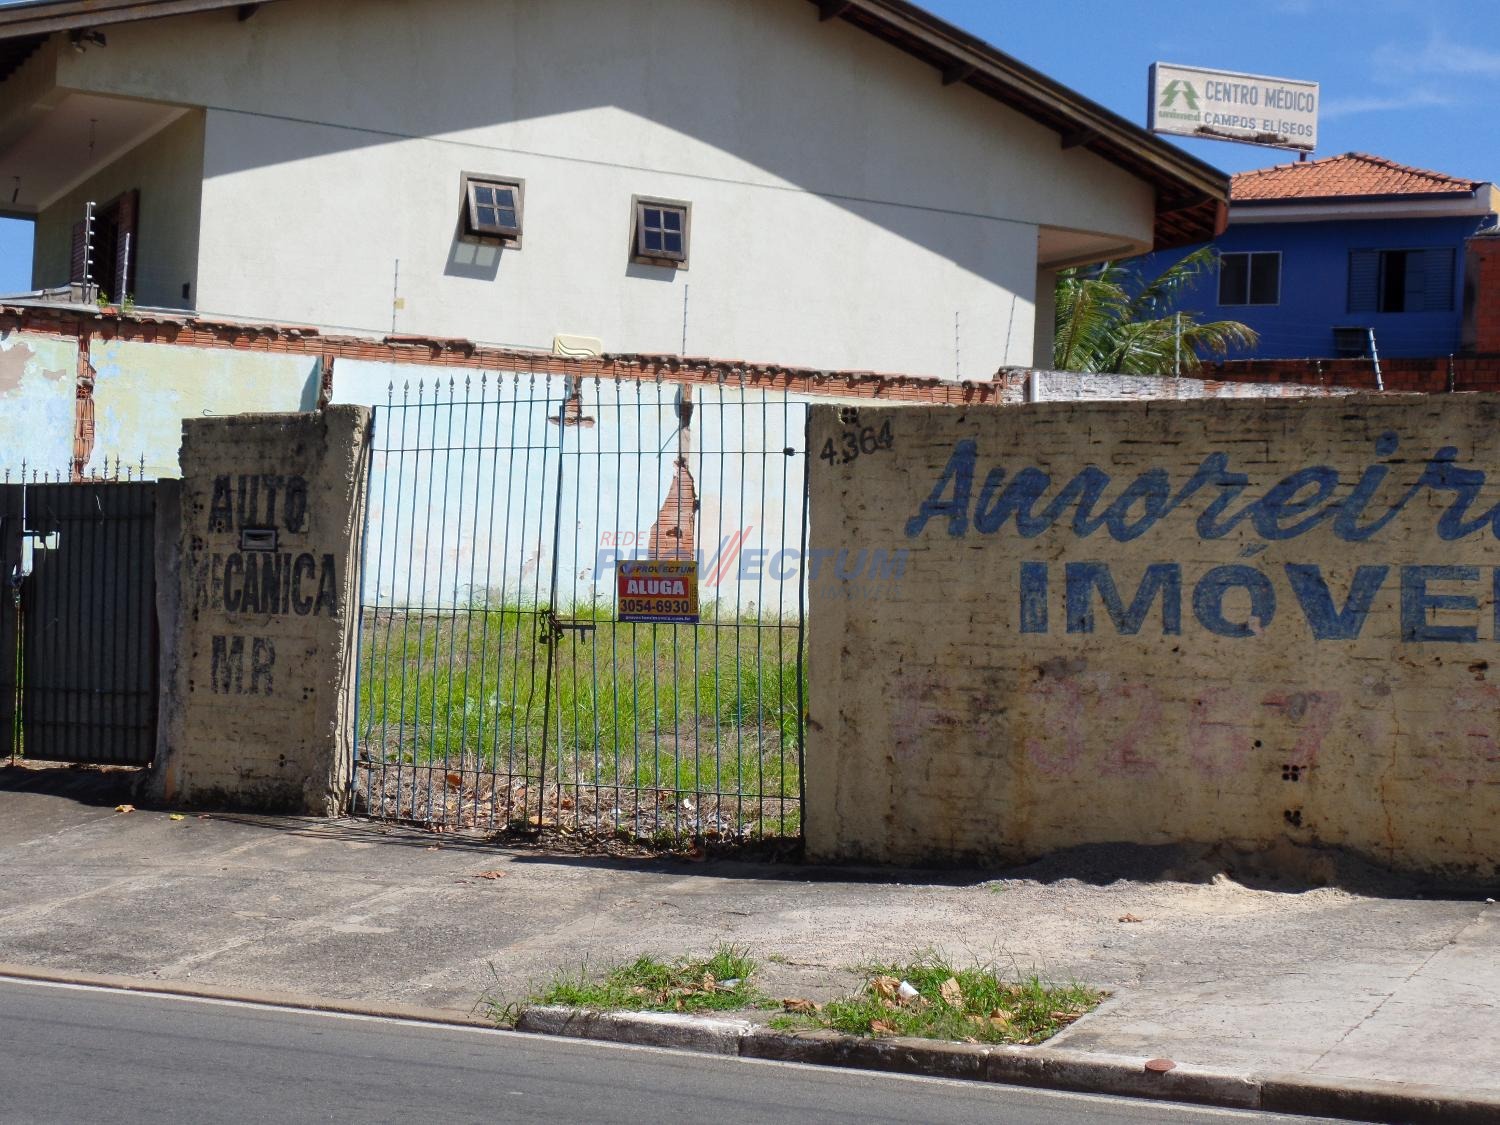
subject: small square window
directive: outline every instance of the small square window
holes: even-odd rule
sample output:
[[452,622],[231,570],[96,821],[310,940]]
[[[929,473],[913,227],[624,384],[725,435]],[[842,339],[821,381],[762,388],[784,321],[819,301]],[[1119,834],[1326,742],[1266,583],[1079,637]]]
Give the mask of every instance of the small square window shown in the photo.
[[504,245],[518,245],[522,230],[523,181],[501,179],[464,174],[464,231],[467,236],[499,241]]
[[636,198],[632,259],[641,262],[685,268],[688,258],[689,222],[690,205],[682,202],[640,199]]
[[1238,305],[1275,305],[1279,303],[1281,257],[1279,252],[1232,252],[1219,255],[1219,283],[1218,302],[1221,306]]

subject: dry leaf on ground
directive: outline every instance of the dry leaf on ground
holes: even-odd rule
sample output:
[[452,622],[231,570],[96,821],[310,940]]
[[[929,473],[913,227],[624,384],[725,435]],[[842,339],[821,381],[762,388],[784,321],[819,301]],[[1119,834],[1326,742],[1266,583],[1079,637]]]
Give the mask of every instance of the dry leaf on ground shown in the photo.
[[135,812],[135,806],[132,804],[120,804],[115,807],[115,812],[125,814]]
[[508,873],[500,870],[490,870],[478,873],[472,877],[474,878],[490,880],[497,880],[503,878],[508,877]]
[[185,814],[177,813],[169,814],[169,820],[176,822],[177,821],[181,821],[185,819]]
[[1128,913],[1119,917],[1118,921],[1122,923],[1138,923],[1143,921],[1143,919],[1130,913]]
[[782,1005],[785,1011],[796,1013],[809,1013],[821,1010],[821,1005],[803,998],[783,998]]
[[897,994],[901,982],[895,977],[881,975],[873,978],[871,982],[871,987],[880,998],[888,1000],[893,1000]]
[[894,1035],[898,1033],[898,1029],[893,1025],[885,1021],[879,1020],[871,1021],[870,1027],[873,1034],[878,1035]]
[[950,977],[942,983],[939,990],[942,998],[947,1004],[955,1008],[961,1008],[964,1003],[964,999],[961,987],[956,978]]

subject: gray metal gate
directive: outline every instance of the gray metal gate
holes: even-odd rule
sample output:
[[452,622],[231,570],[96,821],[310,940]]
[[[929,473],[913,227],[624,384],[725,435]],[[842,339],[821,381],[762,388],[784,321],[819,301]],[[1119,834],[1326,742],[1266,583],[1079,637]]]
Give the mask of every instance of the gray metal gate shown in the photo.
[[[10,618],[0,618],[0,628],[19,611],[19,674],[4,675],[18,648],[6,633],[5,655],[0,657],[0,685],[9,684],[6,700],[19,699],[19,715],[7,725],[16,748],[31,760],[126,765],[148,765],[154,756],[157,724],[158,635],[155,594],[155,520],[157,483],[96,482],[4,485],[6,532],[0,535],[6,569]],[[22,540],[12,529],[18,508],[25,508],[20,530],[30,545],[30,568],[24,571]]]
[[[365,542],[354,805],[367,815],[441,827],[606,832],[641,838],[741,838],[800,835],[804,694],[805,403],[742,384],[680,385],[648,381],[573,382],[559,377],[506,376],[403,387],[377,409]],[[697,562],[698,623],[634,623],[618,620],[619,563],[643,559]]]
[[24,487],[18,484],[0,484],[0,746],[13,751],[19,744],[18,710],[19,706],[19,620],[24,508]]

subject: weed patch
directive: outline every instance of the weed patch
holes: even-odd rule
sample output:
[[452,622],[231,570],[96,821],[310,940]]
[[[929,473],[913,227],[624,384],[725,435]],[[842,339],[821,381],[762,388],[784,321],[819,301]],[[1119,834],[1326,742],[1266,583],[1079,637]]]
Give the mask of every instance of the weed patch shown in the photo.
[[751,981],[757,966],[744,949],[731,945],[721,945],[709,958],[682,958],[669,963],[647,955],[606,969],[603,973],[591,973],[586,965],[578,969],[561,971],[522,1005],[490,1005],[491,1014],[501,1023],[513,1023],[522,1006],[562,1006],[604,1011],[706,1012],[745,1009],[765,1002]]
[[771,1021],[771,1026],[784,1030],[822,1028],[863,1036],[903,1036],[983,1043],[1035,1044],[1044,1041],[1097,1006],[1104,994],[1078,984],[1058,985],[1046,983],[1034,976],[1017,981],[1003,980],[989,966],[955,969],[938,957],[926,957],[909,964],[871,966],[863,970],[867,982],[858,993],[820,1005],[797,999],[783,1001],[785,1012]]
[[635,837],[649,838],[659,830],[680,837],[796,836],[800,827],[801,703],[805,698],[794,622],[748,617],[717,617],[710,607],[699,625],[641,625],[614,622],[606,608],[576,606],[566,612],[571,624],[589,628],[554,638],[548,613],[533,606],[474,607],[439,612],[367,610],[362,619],[358,712],[361,789],[369,814],[451,827],[552,824],[596,831],[627,827]]

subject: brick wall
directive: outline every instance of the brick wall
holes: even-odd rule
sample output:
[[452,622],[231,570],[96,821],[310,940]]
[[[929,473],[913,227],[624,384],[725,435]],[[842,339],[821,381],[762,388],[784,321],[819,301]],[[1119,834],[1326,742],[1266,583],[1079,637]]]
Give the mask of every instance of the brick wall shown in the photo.
[[1500,236],[1492,232],[1471,237],[1466,244],[1465,287],[1464,299],[1465,311],[1464,340],[1466,350],[1494,355],[1500,352]]
[[[810,586],[810,689],[806,828],[813,857],[903,863],[1024,858],[1071,845],[1108,842],[1342,845],[1390,865],[1491,878],[1500,862],[1500,685],[1493,680],[1500,561],[1500,399],[1487,396],[1365,396],[1343,399],[1054,403],[1015,408],[860,408],[854,420],[830,407],[813,407],[812,448],[851,427],[889,428],[889,441],[848,463],[812,464],[810,554],[840,560]],[[859,562],[879,552],[886,561],[877,579]]]
[[[1339,386],[1367,390],[1376,389],[1374,366],[1369,358],[1352,359],[1238,360],[1203,364],[1199,374],[1208,380],[1216,382],[1281,384],[1309,387]],[[1500,354],[1381,359],[1382,378],[1385,391],[1402,393],[1491,392],[1500,391]]]

